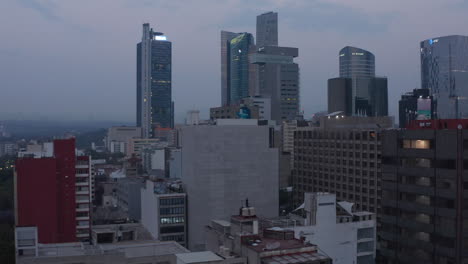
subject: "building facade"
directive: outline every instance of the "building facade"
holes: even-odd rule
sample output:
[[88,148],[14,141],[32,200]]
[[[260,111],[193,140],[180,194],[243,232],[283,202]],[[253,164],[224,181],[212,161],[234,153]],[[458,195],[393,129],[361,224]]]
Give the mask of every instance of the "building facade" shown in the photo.
[[174,124],[174,104],[172,100],[172,47],[171,43],[163,33],[153,31],[147,22],[143,26],[143,34],[142,41],[137,44],[137,126],[142,128],[142,138],[148,138],[153,136],[153,130],[158,127],[165,128],[173,128]]
[[164,180],[161,179],[156,181],[146,181],[146,186],[141,189],[142,217],[142,223],[145,227],[152,235],[156,239],[163,241],[175,241],[183,246],[187,247],[187,235],[188,231],[187,226],[187,199],[180,181]]
[[112,153],[122,153],[127,154],[127,149],[128,141],[133,138],[140,138],[142,132],[141,127],[125,126],[116,126],[114,127],[110,127],[105,138],[105,145],[108,151]]
[[230,73],[231,65],[231,55],[230,57],[231,51],[230,44],[231,40],[239,35],[239,33],[230,32],[226,31],[221,31],[221,106],[225,106],[230,105],[230,94],[231,88],[230,90],[231,82],[230,84],[231,76],[231,71]]
[[468,89],[466,85],[468,82],[468,36],[453,35],[442,37],[429,39],[425,40],[420,43],[421,55],[421,87],[429,90],[434,99],[434,114],[437,119],[445,119],[468,118]]
[[321,119],[321,127],[306,127],[298,128],[294,135],[294,163],[293,178],[294,198],[297,204],[301,204],[305,192],[328,192],[336,194],[337,199],[355,203],[356,210],[361,210],[379,214],[381,189],[381,135],[382,129],[393,127],[393,119],[386,117],[358,117],[328,116]]
[[286,218],[274,219],[260,219],[260,228],[290,229],[294,231],[296,238],[315,244],[328,256],[337,264],[343,263],[370,264],[375,263],[376,253],[376,223],[375,214],[364,211],[358,211],[354,209],[353,203],[345,201],[336,201],[336,194],[326,193],[306,193],[304,199],[304,203],[295,213]]
[[143,178],[131,178],[125,177],[117,179],[116,191],[115,194],[117,202],[117,206],[126,214],[127,218],[134,220],[141,221],[141,202],[140,195],[141,189],[145,184]]
[[468,183],[466,175],[468,140],[468,120],[421,120],[413,122],[407,129],[385,131],[382,136],[382,219],[382,228],[380,232],[381,242],[381,255],[391,263],[466,263],[468,259],[468,242],[467,238],[468,222],[468,216],[465,212],[468,207]]
[[375,58],[373,54],[363,49],[348,46],[339,51],[339,60],[340,78],[329,79],[328,84],[328,90],[329,114],[340,110],[346,115],[361,116],[388,116],[388,81],[386,77],[377,77],[375,74]]
[[430,94],[429,89],[414,89],[413,91],[404,94],[399,101],[399,127],[404,128],[410,124],[415,120],[429,120],[434,118],[433,111],[434,108],[433,103],[433,98]]
[[270,98],[271,102],[271,119],[277,121],[288,120],[292,120],[296,119],[300,111],[300,97],[299,68],[298,64],[293,61],[298,55],[298,48],[266,46],[258,49],[257,53],[251,55],[251,63],[257,65],[257,83],[256,94],[266,98]]
[[278,13],[274,12],[268,12],[257,16],[256,27],[256,31],[257,47],[272,46],[278,46]]
[[16,162],[15,181],[15,221],[17,227],[28,226],[37,226],[38,243],[58,243],[82,241],[89,241],[91,226],[90,217],[91,193],[91,165],[90,156],[75,156],[75,138],[68,139],[58,139],[51,143],[47,143],[41,146],[41,151],[19,153],[19,157]]
[[251,95],[251,91],[255,84],[255,74],[254,65],[249,64],[249,54],[255,52],[255,45],[253,36],[249,33],[243,33],[233,38],[230,42],[230,104],[239,104],[242,99]]
[[223,219],[227,220],[238,211],[240,202],[248,198],[253,204],[259,208],[261,214],[267,216],[278,216],[278,204],[279,154],[278,149],[274,147],[274,129],[267,125],[258,125],[259,121],[250,119],[219,119],[216,125],[192,126],[185,126],[180,129],[182,168],[182,173],[188,199],[188,224],[189,228],[188,237],[188,247],[192,250],[204,250],[204,240],[203,229],[211,219]]

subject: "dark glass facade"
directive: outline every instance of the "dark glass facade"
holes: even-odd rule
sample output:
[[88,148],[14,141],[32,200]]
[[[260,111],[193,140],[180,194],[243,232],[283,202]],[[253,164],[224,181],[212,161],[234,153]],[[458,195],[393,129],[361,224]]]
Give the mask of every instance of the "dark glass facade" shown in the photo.
[[[375,77],[375,58],[373,54],[365,50],[358,48],[348,46],[339,51],[339,57],[340,78],[330,79],[328,83],[329,95],[328,99],[329,105],[329,113],[337,111],[343,111],[346,115],[363,116],[388,116],[388,92],[387,77]],[[349,79],[351,82],[351,92],[349,89]]]
[[352,106],[350,100],[352,92],[352,78],[334,78],[328,80],[328,112],[331,113],[342,111],[346,116],[352,115]]
[[230,43],[232,39],[239,35],[239,33],[229,32],[225,31],[221,31],[221,105],[224,106],[230,105],[230,47]]
[[173,128],[174,124],[174,105],[172,101],[172,45],[162,33],[155,32],[150,28],[149,24],[144,24],[142,41],[137,44],[137,126],[142,127],[142,138],[152,137],[156,128]]
[[252,67],[249,62],[249,53],[252,53],[255,49],[254,40],[253,36],[249,33],[243,33],[238,36],[232,39],[230,43],[230,104],[239,104],[242,99],[249,96],[249,90],[250,84],[254,74]]
[[435,118],[443,119],[452,118],[468,118],[468,36],[447,36],[425,40],[420,43],[421,53],[421,78],[422,88],[429,89],[434,99],[434,112]]

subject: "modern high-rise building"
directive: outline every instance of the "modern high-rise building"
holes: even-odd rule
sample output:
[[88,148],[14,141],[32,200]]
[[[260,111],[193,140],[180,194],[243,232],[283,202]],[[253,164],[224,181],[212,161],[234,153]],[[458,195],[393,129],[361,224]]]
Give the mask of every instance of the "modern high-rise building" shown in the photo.
[[152,137],[154,129],[159,128],[173,128],[174,124],[174,104],[172,100],[172,47],[171,43],[163,33],[153,31],[149,24],[145,23],[143,26],[143,34],[142,41],[137,44],[137,126],[142,128],[142,137],[147,138]]
[[275,145],[275,134],[274,127],[267,125],[258,125],[264,122],[252,119],[217,119],[216,125],[188,126],[182,127],[179,132],[181,148],[182,165],[182,174],[188,199],[187,203],[188,215],[188,247],[192,250],[203,250],[205,245],[204,234],[204,227],[209,224],[211,219],[218,219],[229,220],[232,214],[238,214],[240,202],[247,199],[257,208],[260,215],[276,217],[278,213],[279,197],[279,152]]
[[249,62],[249,54],[255,52],[255,45],[253,36],[249,33],[242,33],[230,41],[230,104],[239,104],[242,99],[249,96],[254,86],[255,88],[255,65],[251,65]]
[[420,43],[421,59],[421,87],[429,90],[434,99],[434,117],[440,119],[445,119],[468,118],[468,36],[454,35],[429,39],[425,40]]
[[90,209],[91,201],[91,165],[90,156],[75,156],[75,138],[58,140],[42,145],[29,145],[27,151],[19,152],[16,163],[15,180],[15,214],[17,227],[32,226],[37,227],[38,243],[59,243],[83,241],[90,241],[91,229]]
[[399,127],[404,128],[408,126],[412,121],[417,120],[428,120],[433,119],[433,99],[430,93],[429,89],[415,89],[411,92],[409,92],[402,95],[399,101]]
[[329,79],[328,88],[329,113],[340,111],[348,116],[352,115],[359,116],[384,116],[388,115],[388,86],[386,77],[377,77],[375,74],[375,56],[371,53],[362,49],[348,46],[339,51],[339,60],[340,78]]
[[231,78],[230,77],[231,73],[230,72],[231,66],[230,51],[231,53],[230,44],[231,40],[239,35],[239,33],[230,32],[226,31],[221,31],[221,98],[221,102],[222,106],[230,105],[230,87],[231,83],[230,82]]
[[257,47],[272,46],[278,46],[278,13],[274,12],[268,12],[257,16],[256,31]]
[[370,52],[359,48],[347,46],[340,50],[339,55],[339,63],[340,77],[344,78],[367,77],[375,77],[375,56]]
[[468,207],[468,183],[466,175],[468,148],[468,120],[457,119],[441,120],[417,120],[410,124],[407,129],[397,130],[385,130],[382,135],[382,229],[378,232],[381,238],[380,251],[388,263],[447,263],[460,264],[468,262],[468,241],[467,236],[468,224],[468,215],[466,211]]
[[258,95],[271,99],[271,119],[276,121],[291,120],[296,119],[300,111],[299,66],[293,61],[298,55],[298,48],[289,47],[265,46],[259,48],[257,53],[251,55],[251,63],[258,65],[257,72],[258,73],[257,80],[257,91]]

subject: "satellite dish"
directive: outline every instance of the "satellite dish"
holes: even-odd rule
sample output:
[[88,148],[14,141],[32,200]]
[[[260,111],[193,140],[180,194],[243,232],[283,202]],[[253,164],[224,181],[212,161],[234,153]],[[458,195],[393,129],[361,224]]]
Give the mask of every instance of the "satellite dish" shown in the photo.
[[280,245],[280,241],[279,243],[278,241],[273,243],[269,243],[266,245],[266,249],[269,250],[273,250],[279,248],[281,244]]

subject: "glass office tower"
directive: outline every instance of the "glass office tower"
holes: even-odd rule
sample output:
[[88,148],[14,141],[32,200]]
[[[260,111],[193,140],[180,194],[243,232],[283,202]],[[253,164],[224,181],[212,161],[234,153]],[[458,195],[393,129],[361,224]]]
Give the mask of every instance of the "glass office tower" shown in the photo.
[[238,33],[230,32],[226,31],[221,31],[221,105],[224,106],[230,105],[230,48],[230,44],[231,40],[241,34]]
[[359,48],[347,46],[340,50],[339,55],[339,63],[340,77],[344,78],[365,77],[375,77],[375,56],[370,52]]
[[254,39],[251,33],[242,33],[236,37],[231,40],[230,45],[230,79],[231,77],[230,86],[230,104],[240,104],[241,99],[249,96],[249,87],[251,87],[252,78],[254,77],[255,73],[252,69],[252,67],[249,62],[249,54],[255,51]]
[[434,116],[439,119],[468,118],[468,36],[463,36],[453,35],[425,40],[420,43],[421,59],[421,77],[422,87],[430,90],[434,100]]
[[386,77],[375,77],[375,56],[370,52],[359,48],[347,46],[340,50],[339,55],[339,63],[340,77],[336,78],[330,79],[328,83],[328,90],[329,112],[342,111],[345,115],[360,116],[388,116],[388,81]]
[[152,137],[156,128],[173,128],[174,124],[174,113],[172,97],[172,88],[171,67],[172,49],[171,42],[167,41],[167,37],[162,33],[153,31],[147,22],[143,26],[143,34],[142,41],[137,44],[137,126],[142,127],[142,137],[147,138]]

